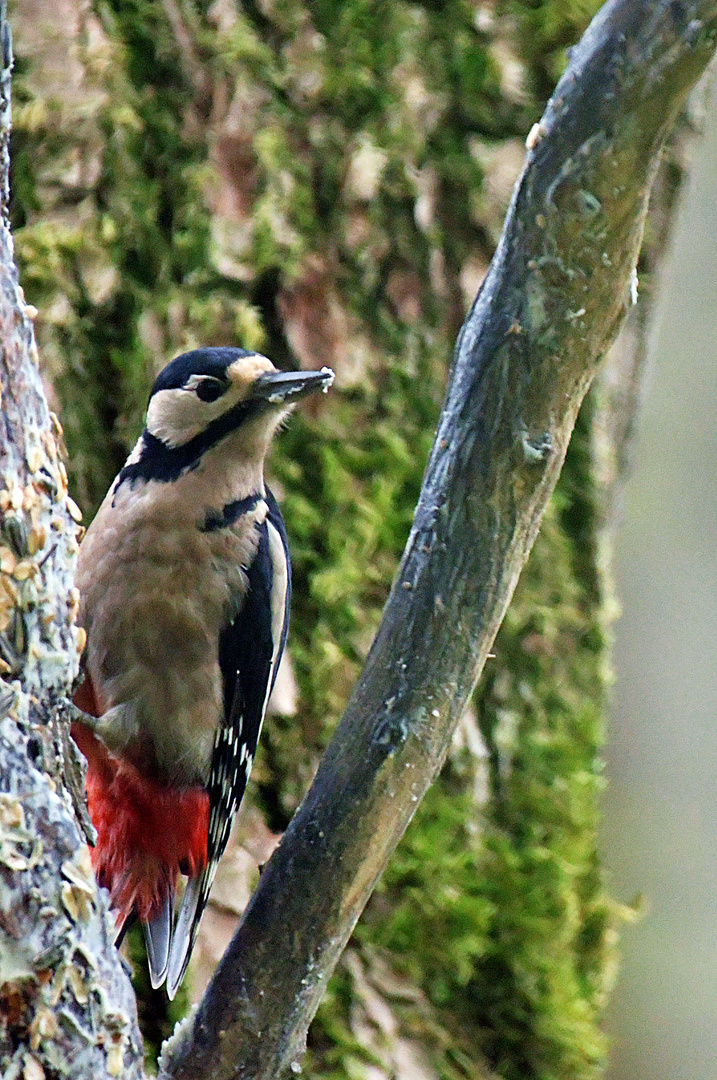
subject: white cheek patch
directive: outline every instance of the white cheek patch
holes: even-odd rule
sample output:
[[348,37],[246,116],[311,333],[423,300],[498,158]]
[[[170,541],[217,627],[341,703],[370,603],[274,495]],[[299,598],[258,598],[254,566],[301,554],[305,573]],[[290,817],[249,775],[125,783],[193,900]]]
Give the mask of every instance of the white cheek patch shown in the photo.
[[193,389],[171,389],[161,390],[154,394],[149,404],[146,422],[147,430],[166,445],[173,448],[183,445],[202,432],[209,424],[238,403],[241,397],[238,388],[231,386],[220,398],[213,402],[202,401]]

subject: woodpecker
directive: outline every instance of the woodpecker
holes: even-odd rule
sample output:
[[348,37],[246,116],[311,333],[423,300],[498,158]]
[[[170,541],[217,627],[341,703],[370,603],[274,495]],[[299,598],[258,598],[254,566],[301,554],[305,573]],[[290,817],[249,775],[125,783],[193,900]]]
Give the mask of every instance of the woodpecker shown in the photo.
[[[108,889],[120,933],[135,916],[143,924],[152,986],[166,985],[171,999],[180,985],[192,951],[200,919],[250,773],[267,704],[287,636],[291,574],[285,527],[276,501],[263,479],[263,465],[273,434],[299,398],[332,385],[332,370],[281,372],[263,355],[229,347],[197,349],[175,358],[158,376],[150,394],[144,431],[110,489],[80,547],[77,581],[81,599],[78,620],[88,634],[83,660],[84,679],[74,697],[79,711],[71,732],[88,761],[86,785],[89,811],[98,836],[92,858],[99,883]],[[175,920],[175,893],[182,874],[188,879]]]

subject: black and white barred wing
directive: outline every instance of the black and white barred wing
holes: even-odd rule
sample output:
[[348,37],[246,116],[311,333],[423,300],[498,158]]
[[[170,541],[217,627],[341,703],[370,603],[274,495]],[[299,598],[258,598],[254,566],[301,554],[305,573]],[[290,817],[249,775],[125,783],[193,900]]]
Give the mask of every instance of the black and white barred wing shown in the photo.
[[173,935],[167,979],[168,995],[172,998],[181,982],[191,955],[199,922],[208,898],[219,861],[228,841],[233,821],[243,796],[253,763],[261,727],[287,636],[290,595],[290,566],[283,522],[273,496],[267,491],[269,514],[260,528],[260,539],[256,555],[247,573],[249,587],[243,607],[235,620],[221,635],[219,650],[225,690],[225,722],[217,731],[208,786],[210,807],[207,866],[202,873],[188,882]]

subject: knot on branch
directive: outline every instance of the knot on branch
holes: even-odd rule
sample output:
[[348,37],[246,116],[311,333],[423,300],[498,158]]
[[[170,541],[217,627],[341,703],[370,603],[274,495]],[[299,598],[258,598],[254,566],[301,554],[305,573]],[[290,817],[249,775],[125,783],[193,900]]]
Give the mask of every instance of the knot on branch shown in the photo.
[[524,459],[530,465],[539,465],[548,461],[553,447],[553,439],[551,433],[547,431],[532,435],[523,427],[519,434]]

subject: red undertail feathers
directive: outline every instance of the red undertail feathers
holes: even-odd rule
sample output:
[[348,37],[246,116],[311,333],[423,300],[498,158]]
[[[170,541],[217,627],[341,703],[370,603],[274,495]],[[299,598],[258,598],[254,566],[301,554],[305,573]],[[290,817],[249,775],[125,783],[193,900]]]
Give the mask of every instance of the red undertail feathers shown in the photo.
[[[179,873],[195,878],[206,866],[209,805],[208,793],[201,787],[171,789],[147,778],[131,763],[109,752],[102,742],[80,722],[72,724],[72,736],[88,762],[86,785],[89,812],[97,833],[97,842],[91,856],[98,882],[108,889],[119,928],[134,912],[144,924],[161,914],[169,898],[170,907]],[[75,704],[89,712],[86,706],[96,704],[90,683],[89,689],[75,695]]]

